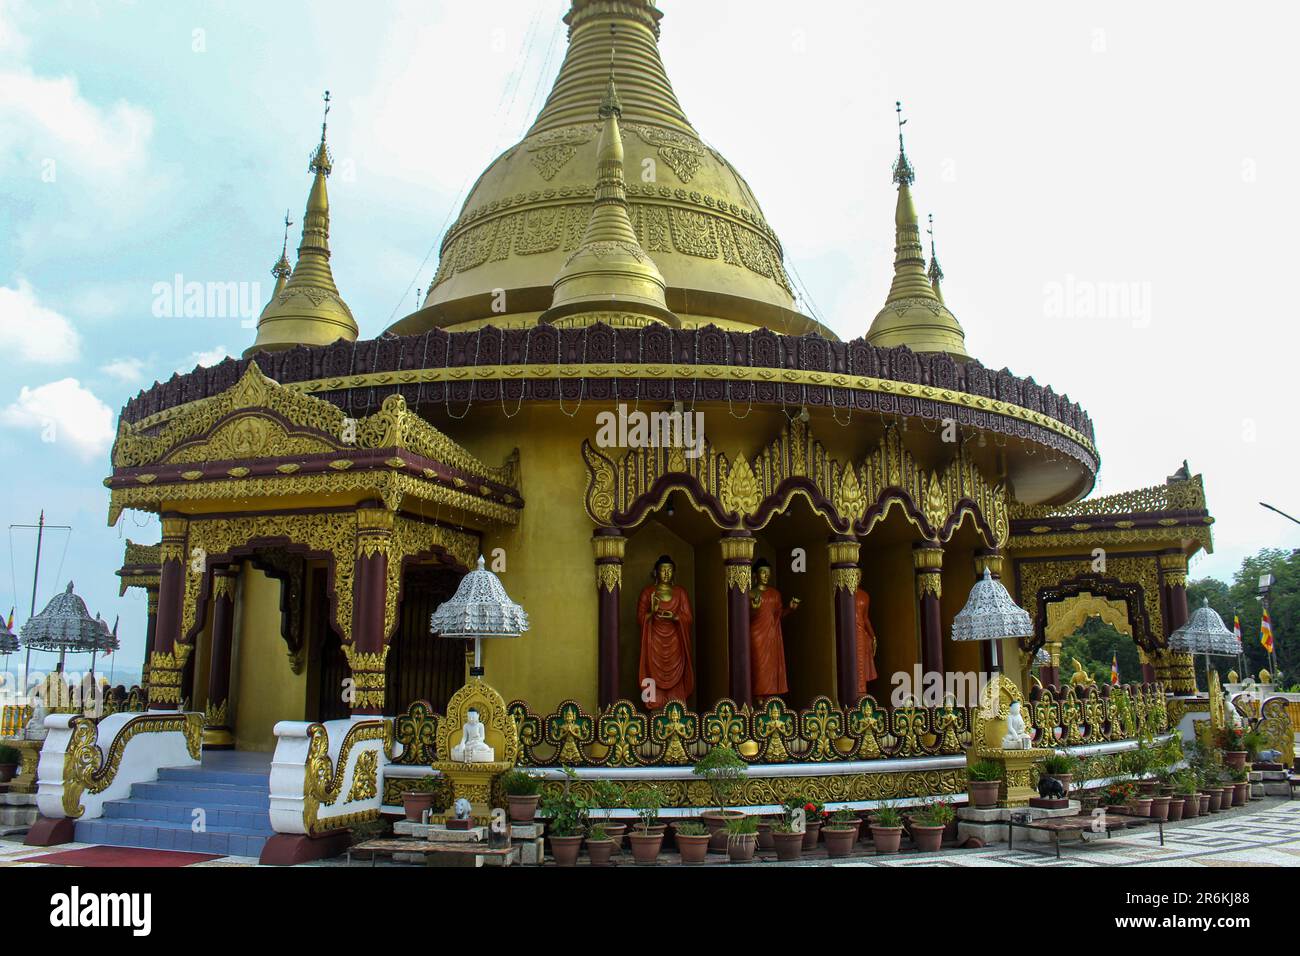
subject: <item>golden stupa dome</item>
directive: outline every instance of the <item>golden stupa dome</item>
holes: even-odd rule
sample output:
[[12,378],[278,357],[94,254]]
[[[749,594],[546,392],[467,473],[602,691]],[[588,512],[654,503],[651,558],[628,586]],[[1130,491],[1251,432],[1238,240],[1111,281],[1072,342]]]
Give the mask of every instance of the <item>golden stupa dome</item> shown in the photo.
[[606,92],[612,56],[616,59],[629,219],[645,253],[654,260],[666,283],[666,304],[687,326],[710,321],[746,328],[764,326],[797,334],[819,328],[815,321],[797,312],[779,241],[744,179],[720,154],[702,141],[680,107],[657,50],[661,13],[651,0],[575,0],[565,19],[570,31],[568,51],[547,101],[523,141],[505,152],[481,175],[443,241],[439,265],[421,309],[398,322],[392,330],[404,334],[489,321],[503,326],[498,290],[505,290],[506,313],[517,321],[531,322],[552,305],[553,282],[581,243],[593,208],[602,128],[599,111]]
[[248,357],[259,352],[291,348],[297,345],[329,345],[341,338],[355,342],[359,329],[350,309],[341,297],[332,275],[329,244],[329,204],[326,180],[332,169],[332,162],[326,142],[326,126],[323,121],[320,142],[308,167],[314,176],[305,211],[297,262],[290,274],[285,251],[272,270],[278,281],[270,299],[259,317],[255,342],[243,354]]
[[894,167],[894,181],[898,188],[895,218],[895,274],[884,305],[873,321],[867,335],[870,344],[882,347],[906,346],[917,352],[944,352],[959,360],[967,358],[964,330],[944,302],[940,288],[942,273],[935,259],[927,271],[917,215],[911,191],[915,174],[903,148],[900,105],[900,153]]

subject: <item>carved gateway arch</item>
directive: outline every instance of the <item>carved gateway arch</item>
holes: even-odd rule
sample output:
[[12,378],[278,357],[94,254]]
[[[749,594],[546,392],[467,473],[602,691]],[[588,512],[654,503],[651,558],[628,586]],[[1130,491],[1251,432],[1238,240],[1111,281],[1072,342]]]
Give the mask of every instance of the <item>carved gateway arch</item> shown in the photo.
[[903,444],[899,429],[890,425],[879,445],[858,464],[845,464],[830,456],[802,419],[795,418],[752,460],[741,454],[729,459],[704,438],[702,454],[689,458],[684,447],[635,447],[616,459],[584,440],[582,449],[587,471],[585,504],[588,515],[601,527],[633,528],[639,525],[675,491],[681,491],[697,510],[707,515],[721,530],[760,530],[797,495],[802,495],[835,533],[866,535],[897,504],[924,540],[948,541],[969,514],[986,547],[1001,548],[1009,536],[1008,493],[1005,483],[990,483],[970,460],[959,452],[946,467],[934,471],[923,467]]
[[1105,574],[1092,573],[1091,559],[1070,559],[1018,562],[1017,567],[1017,602],[1029,612],[1035,633],[1033,637],[1021,640],[1022,648],[1031,654],[1045,643],[1049,626],[1061,623],[1049,617],[1049,605],[1086,598],[1077,608],[1078,614],[1065,613],[1067,618],[1081,624],[1084,617],[1099,613],[1105,620],[1116,614],[1121,606],[1126,610],[1126,626],[1116,629],[1129,634],[1142,650],[1150,653],[1163,650],[1166,643],[1160,597],[1159,572],[1155,555],[1108,558]]

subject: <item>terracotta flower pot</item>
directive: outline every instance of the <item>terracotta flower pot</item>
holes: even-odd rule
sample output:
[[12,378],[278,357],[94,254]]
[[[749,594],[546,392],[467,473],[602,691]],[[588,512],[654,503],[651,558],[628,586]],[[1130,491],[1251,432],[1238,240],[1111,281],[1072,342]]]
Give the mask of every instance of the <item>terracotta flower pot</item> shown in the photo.
[[624,835],[627,829],[627,824],[602,822],[601,824],[607,835],[614,844],[614,851],[618,853],[622,853]]
[[980,809],[986,809],[995,808],[999,798],[1001,782],[993,779],[993,781],[968,781],[968,794],[974,807]]
[[1170,796],[1157,796],[1152,799],[1150,816],[1155,819],[1163,821],[1168,820],[1171,800]]
[[1234,783],[1233,806],[1244,806],[1250,800],[1250,785],[1249,781]]
[[899,852],[903,827],[883,827],[876,824],[871,824],[870,829],[877,854],[893,854]]
[[1061,783],[1067,799],[1069,798],[1071,791],[1071,787],[1073,778],[1073,774],[1054,774],[1053,777]]
[[919,852],[936,852],[941,848],[944,826],[924,826],[914,822],[911,826],[911,834],[913,842]]
[[413,792],[409,791],[403,794],[403,806],[407,821],[422,823],[423,812],[427,810],[431,810],[435,794],[428,792]]
[[1209,797],[1209,812],[1216,813],[1220,811],[1221,807],[1222,793],[1219,788],[1210,788],[1206,791]]
[[1174,822],[1181,820],[1183,816],[1185,801],[1182,796],[1175,796],[1170,798],[1168,808],[1167,821]]
[[740,817],[744,815],[741,811],[723,810],[724,811],[713,810],[701,814],[701,821],[709,829],[712,840],[709,845],[709,851],[722,852],[727,852],[727,835],[725,827],[727,820]]
[[771,821],[760,821],[758,825],[758,849],[762,850],[767,849],[773,849],[775,845],[771,829]]
[[1200,816],[1200,797],[1198,793],[1184,794],[1183,812],[1182,813],[1183,819],[1192,819]]
[[684,835],[677,831],[674,836],[681,858],[681,864],[701,864],[706,861],[711,839],[711,834],[691,835]]
[[652,832],[647,833],[637,829],[628,833],[626,838],[631,844],[635,863],[652,865],[657,863],[664,836],[662,832],[656,833]]
[[609,866],[611,856],[615,848],[615,843],[612,839],[598,840],[587,840],[586,846],[589,859],[592,866]]
[[584,838],[580,835],[575,836],[551,836],[549,840],[551,845],[551,852],[557,866],[566,867],[572,867],[576,864]]
[[1146,817],[1151,817],[1152,801],[1152,797],[1143,797],[1139,796],[1131,801],[1128,805],[1130,814],[1135,816]]
[[757,832],[747,834],[728,834],[727,851],[730,862],[735,863],[747,863],[752,862],[757,846]]
[[852,825],[833,825],[823,829],[822,834],[830,858],[840,858],[849,856],[857,840],[858,828]]
[[507,799],[509,819],[512,823],[529,824],[534,822],[536,814],[540,801],[540,794],[532,795],[508,795]]
[[819,835],[822,825],[822,821],[810,819],[806,821],[806,828],[803,837],[803,849],[808,850],[815,849],[818,843]]
[[801,858],[803,846],[803,834],[795,832],[774,832],[770,834],[777,854],[778,861],[793,861]]
[[1225,766],[1231,769],[1245,769],[1248,751],[1224,751],[1223,754]]
[[1210,812],[1210,808],[1212,801],[1212,795],[1207,791],[1198,792],[1198,815],[1204,815]]
[[1152,797],[1158,794],[1160,785],[1158,780],[1145,780],[1139,781],[1139,793],[1141,797]]

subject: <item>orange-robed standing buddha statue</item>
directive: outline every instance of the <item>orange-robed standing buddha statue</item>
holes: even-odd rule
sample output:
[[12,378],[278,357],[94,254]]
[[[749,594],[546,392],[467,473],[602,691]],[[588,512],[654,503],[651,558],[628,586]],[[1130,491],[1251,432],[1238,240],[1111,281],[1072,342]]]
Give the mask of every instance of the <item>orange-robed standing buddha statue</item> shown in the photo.
[[781,620],[798,608],[801,599],[793,598],[788,606],[784,606],[780,592],[770,584],[772,572],[770,563],[761,558],[753,566],[753,584],[750,593],[750,641],[752,692],[755,699],[788,693],[788,685]]
[[861,588],[857,588],[854,595],[857,662],[858,667],[857,682],[857,693],[860,698],[866,694],[870,683],[878,676],[875,661],[877,646],[877,639],[869,618],[869,594]]
[[641,651],[639,667],[639,682],[645,704],[651,710],[661,709],[670,699],[685,701],[694,689],[695,680],[691,654],[691,631],[693,616],[688,596],[684,588],[673,583],[675,566],[670,556],[664,555],[656,561],[652,582],[642,590],[638,603],[638,619],[641,629]]

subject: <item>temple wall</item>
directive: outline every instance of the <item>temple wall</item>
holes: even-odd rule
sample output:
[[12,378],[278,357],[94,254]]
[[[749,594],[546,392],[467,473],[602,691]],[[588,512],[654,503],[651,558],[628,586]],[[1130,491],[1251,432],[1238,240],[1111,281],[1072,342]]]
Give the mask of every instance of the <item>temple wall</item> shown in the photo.
[[284,639],[281,635],[280,584],[244,561],[240,573],[237,605],[235,609],[232,696],[235,717],[234,728],[237,749],[269,752],[275,749],[274,725],[280,720],[303,720],[305,715],[306,676],[292,674]]
[[920,660],[920,640],[910,539],[878,544],[873,534],[864,541],[861,555],[862,587],[871,596],[869,614],[879,645],[876,661],[878,676],[869,689],[879,704],[886,704],[894,687],[890,678],[897,672],[911,673],[914,664]]

